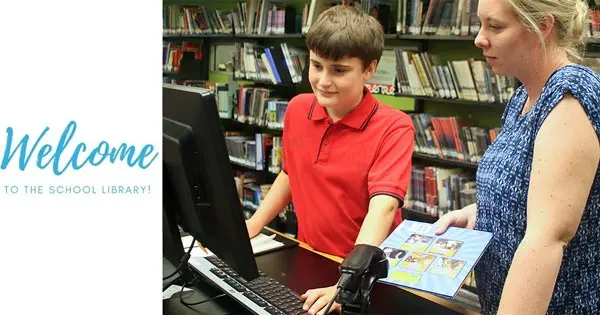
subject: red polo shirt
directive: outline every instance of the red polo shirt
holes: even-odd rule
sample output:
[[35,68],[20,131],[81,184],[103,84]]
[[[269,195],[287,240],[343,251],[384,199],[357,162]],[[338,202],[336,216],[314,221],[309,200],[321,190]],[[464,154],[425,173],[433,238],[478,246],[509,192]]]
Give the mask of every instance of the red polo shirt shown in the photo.
[[[315,249],[338,256],[345,257],[352,249],[368,210],[370,198],[381,193],[397,197],[402,205],[410,179],[414,136],[414,129],[411,118],[403,112],[380,103],[365,88],[365,95],[360,104],[344,118],[334,123],[325,110],[318,102],[313,94],[299,94],[289,102],[285,115],[283,138],[283,171],[289,176],[292,198],[298,220],[298,238]],[[398,211],[392,229],[401,222],[401,211]]]

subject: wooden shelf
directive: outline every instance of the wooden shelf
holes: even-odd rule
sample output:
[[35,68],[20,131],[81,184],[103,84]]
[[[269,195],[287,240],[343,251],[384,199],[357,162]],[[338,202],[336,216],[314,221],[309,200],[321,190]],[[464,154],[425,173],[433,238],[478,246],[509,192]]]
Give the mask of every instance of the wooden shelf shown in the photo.
[[297,39],[305,37],[303,34],[164,34],[162,39],[174,39],[197,38],[229,38],[252,39]]
[[266,172],[273,175],[279,175],[271,170],[275,170],[274,168],[268,167],[265,169],[261,170],[257,169],[256,164],[251,162],[248,160],[243,159],[231,156],[229,156],[230,162],[233,164],[244,167],[248,169],[253,170],[259,172]]
[[472,169],[477,169],[477,163],[461,161],[449,159],[444,159],[437,157],[425,154],[415,152],[414,154],[413,152],[413,158],[421,160],[435,163],[441,165],[451,166],[455,166]]
[[[305,38],[305,34],[163,34],[163,39],[172,39],[195,38],[219,38],[264,39],[296,39]],[[384,34],[384,39],[394,39],[417,40],[436,40],[459,41],[473,41],[475,37],[473,36],[448,36],[426,35],[395,34]]]
[[269,123],[270,125],[261,126],[254,124],[249,123],[240,121],[234,118],[229,117],[224,113],[219,113],[221,119],[225,120],[227,122],[232,123],[249,126],[263,130],[279,132],[283,132],[283,128],[275,124],[277,123]]
[[307,83],[308,82],[301,81],[303,82],[293,83],[273,83],[272,81],[268,81],[251,79],[244,78],[232,77],[232,80],[237,81],[246,81],[254,83],[257,85],[265,85],[282,87],[287,88],[294,88],[300,85]]
[[600,38],[589,38],[587,39],[586,40],[586,44],[600,44]]
[[[229,38],[252,39],[298,39],[305,38],[305,34],[298,33],[294,34],[232,34],[163,34],[163,39],[178,39],[201,38]],[[471,35],[467,36],[456,36],[452,35],[448,36],[436,35],[422,35],[400,34],[384,34],[384,38],[392,40],[396,39],[411,40],[440,41],[475,41],[475,36]],[[600,38],[586,38],[586,44],[600,44]]]
[[406,94],[396,93],[395,97],[401,97],[412,98],[416,100],[429,101],[444,103],[448,103],[468,105],[485,107],[500,108],[504,108],[505,104],[501,103],[493,102],[487,102],[475,101],[460,99],[438,98],[425,96]]
[[229,156],[230,161],[234,164],[248,168],[253,170],[257,170],[256,163],[250,162],[249,160],[241,159],[243,158],[238,158],[233,156]]
[[417,40],[436,40],[459,41],[474,41],[475,37],[476,36],[451,36],[429,35],[419,35],[403,34],[399,34],[395,37],[398,39]]
[[232,36],[236,38],[237,38],[260,39],[299,39],[304,37],[304,35],[302,34],[239,34]]
[[434,217],[424,212],[414,209],[406,207],[402,207],[402,218],[404,219],[408,219],[429,223],[433,223],[437,221],[439,217]]
[[199,38],[232,38],[234,34],[163,34],[163,39],[180,39]]

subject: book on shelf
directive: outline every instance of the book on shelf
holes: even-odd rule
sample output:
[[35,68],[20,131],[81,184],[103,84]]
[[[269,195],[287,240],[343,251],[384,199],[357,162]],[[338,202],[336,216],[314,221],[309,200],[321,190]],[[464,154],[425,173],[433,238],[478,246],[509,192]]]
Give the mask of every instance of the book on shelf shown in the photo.
[[235,163],[244,166],[260,171],[272,169],[281,167],[281,137],[271,135],[264,133],[256,133],[253,135],[248,135],[229,132],[225,133],[225,141],[230,160]]
[[582,64],[591,68],[595,71],[599,73],[600,73],[600,54],[599,54],[595,56],[587,54],[584,58],[583,57]]
[[163,71],[176,73],[180,72],[182,66],[182,62],[189,60],[200,62],[205,62],[202,52],[200,43],[194,43],[186,41],[182,41],[181,43],[176,43],[163,41]]
[[486,128],[468,125],[465,120],[455,116],[447,117],[437,117],[427,113],[421,113],[417,114],[409,114],[415,127],[415,152],[429,155],[441,158],[474,163],[478,163],[489,146],[495,139],[501,128]]
[[163,32],[167,35],[225,34],[288,34],[300,33],[303,21],[307,20],[308,10],[308,4],[304,4],[305,9],[300,11],[294,6],[288,5],[281,1],[265,0],[250,0],[246,1],[238,1],[236,6],[232,8],[222,9],[207,8],[203,6],[179,4],[171,4],[163,6]]
[[240,85],[236,95],[237,96],[235,109],[233,118],[240,122],[246,123],[258,126],[265,126],[274,129],[283,129],[283,120],[289,101],[280,97],[271,96],[276,93],[273,89],[259,88],[248,86]]
[[340,5],[351,6],[362,12],[369,14],[374,17],[380,22],[385,33],[392,33],[393,25],[392,6],[393,0],[311,0],[309,5],[304,8],[308,13],[306,17],[306,21],[303,20],[302,27],[302,33],[307,33],[311,26],[322,12],[333,6]]
[[232,12],[228,10],[208,9],[203,6],[175,4],[171,4],[163,6],[163,34],[181,34],[185,35],[202,34],[230,34],[232,31]]
[[370,92],[375,94],[394,95],[397,93],[396,78],[396,61],[395,50],[392,48],[387,48],[383,50],[382,55],[378,63],[375,71],[371,78],[364,84]]
[[420,52],[416,48],[395,47],[396,63],[397,90],[402,94],[445,99],[459,99],[482,102],[497,103],[507,102],[514,91],[516,83],[515,78],[494,74],[489,65],[484,61],[471,58],[464,60],[454,60],[443,63],[439,56],[428,51]]
[[584,34],[589,38],[597,39],[600,38],[600,1],[596,0],[589,0],[587,1],[589,8],[589,16],[588,25]]
[[476,35],[479,31],[480,25],[477,13],[478,0],[399,0],[397,4],[397,11],[396,32],[399,34],[453,36],[471,36]]
[[239,80],[243,79],[266,82],[274,84],[287,84],[289,85],[302,82],[303,73],[306,68],[308,52],[304,49],[295,47],[284,42],[267,47],[251,42],[235,42],[235,53],[233,57],[234,77]]
[[415,164],[411,170],[411,180],[405,197],[404,206],[418,212],[434,217],[439,217],[453,210],[457,210],[474,203],[476,199],[476,184],[473,174],[460,168],[446,168],[442,167],[426,166]]
[[447,298],[453,298],[460,288],[489,245],[492,237],[492,233],[481,231],[451,227],[444,233],[440,235],[435,235],[436,227],[432,224],[408,220],[404,220],[383,242],[380,247],[386,255],[389,265],[387,277],[377,280],[380,282],[418,290],[438,295]]

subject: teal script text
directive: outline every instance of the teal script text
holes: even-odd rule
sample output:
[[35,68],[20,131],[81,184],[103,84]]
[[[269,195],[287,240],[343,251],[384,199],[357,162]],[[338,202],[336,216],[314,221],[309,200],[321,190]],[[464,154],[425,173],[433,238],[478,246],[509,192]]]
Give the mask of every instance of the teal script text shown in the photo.
[[[4,151],[0,151],[0,170],[7,170],[11,164],[17,164],[20,170],[25,171],[30,167],[36,167],[43,170],[50,166],[54,174],[58,176],[63,174],[69,170],[78,170],[86,166],[97,167],[107,163],[125,162],[130,167],[134,168],[147,169],[154,161],[158,155],[153,145],[149,144],[143,145],[139,151],[136,146],[123,143],[113,147],[105,140],[93,145],[89,145],[83,142],[76,144],[70,144],[77,128],[76,121],[70,121],[65,128],[58,142],[54,144],[45,143],[45,137],[50,128],[46,127],[37,137],[26,135],[20,139],[14,139],[14,132],[12,127],[8,127],[6,131],[7,136]],[[73,152],[68,155],[64,150],[70,146],[75,146]]]

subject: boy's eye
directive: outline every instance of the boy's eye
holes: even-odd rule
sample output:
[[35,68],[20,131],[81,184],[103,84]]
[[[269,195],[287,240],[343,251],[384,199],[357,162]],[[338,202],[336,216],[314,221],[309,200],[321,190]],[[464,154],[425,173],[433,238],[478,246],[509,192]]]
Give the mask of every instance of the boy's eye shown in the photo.
[[313,62],[312,66],[316,69],[321,69],[321,65],[317,64],[314,64]]
[[344,73],[346,70],[342,68],[334,68],[334,71],[337,73]]

